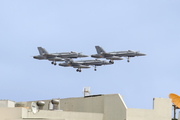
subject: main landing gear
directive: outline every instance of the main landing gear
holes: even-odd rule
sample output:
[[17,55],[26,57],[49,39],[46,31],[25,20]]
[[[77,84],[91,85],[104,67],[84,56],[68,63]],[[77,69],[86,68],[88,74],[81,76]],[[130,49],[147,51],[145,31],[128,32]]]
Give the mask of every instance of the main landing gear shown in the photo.
[[80,72],[81,72],[81,68],[79,68],[75,71]]
[[53,61],[50,63],[56,65],[56,61]]

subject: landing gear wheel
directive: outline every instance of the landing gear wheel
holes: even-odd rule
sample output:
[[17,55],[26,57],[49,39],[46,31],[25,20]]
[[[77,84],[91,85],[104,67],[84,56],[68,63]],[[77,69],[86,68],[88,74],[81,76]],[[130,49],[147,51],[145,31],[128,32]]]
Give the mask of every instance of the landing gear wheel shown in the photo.
[[96,65],[94,68],[94,71],[96,71]]
[[111,60],[108,62],[114,64],[114,61]]
[[81,72],[81,70],[78,71]]
[[79,72],[78,68],[76,71]]
[[51,64],[54,64],[54,62],[51,62]]
[[56,63],[53,64],[56,65]]

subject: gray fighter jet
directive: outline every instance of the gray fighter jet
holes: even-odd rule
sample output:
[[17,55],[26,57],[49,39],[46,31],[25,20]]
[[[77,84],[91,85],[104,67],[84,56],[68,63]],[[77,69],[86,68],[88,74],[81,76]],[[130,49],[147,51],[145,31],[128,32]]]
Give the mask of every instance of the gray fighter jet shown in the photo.
[[137,52],[130,50],[126,51],[122,51],[108,52],[107,54],[103,48],[99,46],[95,46],[96,50],[98,54],[94,54],[90,56],[96,58],[103,58],[110,59],[110,61],[108,62],[114,63],[113,60],[120,60],[124,59],[120,57],[127,57],[127,62],[131,62],[129,60],[130,57],[140,56],[144,56],[147,55],[139,52]]
[[81,72],[81,68],[90,68],[90,66],[93,66],[95,71],[96,71],[96,66],[109,65],[114,63],[109,63],[108,61],[95,59],[96,60],[86,60],[74,61],[71,59],[67,59],[66,58],[65,63],[59,63],[59,66],[68,67],[79,68],[75,71],[80,72]]
[[46,50],[45,48],[39,47],[38,48],[40,55],[34,56],[33,57],[33,58],[41,60],[44,59],[46,59],[53,62],[50,62],[55,65],[56,65],[56,61],[64,61],[64,58],[73,58],[84,57],[88,57],[88,55],[83,55],[82,53],[72,52],[73,51],[69,52],[65,52],[57,53],[53,53],[49,54]]

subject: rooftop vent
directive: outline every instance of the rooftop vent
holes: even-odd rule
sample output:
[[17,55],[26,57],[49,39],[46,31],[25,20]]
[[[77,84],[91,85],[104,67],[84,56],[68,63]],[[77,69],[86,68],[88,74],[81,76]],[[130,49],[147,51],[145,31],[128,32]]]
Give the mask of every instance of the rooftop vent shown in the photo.
[[52,99],[51,102],[53,105],[53,110],[58,110],[58,106],[60,102],[58,99]]
[[42,111],[44,104],[45,106],[45,102],[43,101],[39,101],[36,103],[40,111],[41,109]]

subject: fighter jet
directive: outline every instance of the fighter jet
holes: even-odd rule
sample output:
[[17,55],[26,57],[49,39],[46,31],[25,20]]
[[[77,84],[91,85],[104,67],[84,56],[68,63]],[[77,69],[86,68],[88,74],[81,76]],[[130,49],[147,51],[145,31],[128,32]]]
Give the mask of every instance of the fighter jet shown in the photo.
[[80,72],[81,72],[81,68],[90,68],[90,66],[93,66],[94,67],[94,71],[96,71],[96,66],[109,65],[114,63],[109,63],[108,61],[95,59],[96,60],[86,60],[74,61],[71,59],[67,59],[66,58],[65,63],[59,63],[59,66],[68,67],[79,68],[75,71]]
[[72,52],[74,51],[68,52],[54,53],[49,54],[46,50],[45,48],[39,47],[38,46],[39,54],[41,55],[33,56],[33,58],[41,60],[44,59],[46,59],[53,62],[50,63],[56,65],[56,61],[64,61],[64,58],[73,58],[84,57],[88,57],[88,55],[83,55],[82,53]]
[[98,54],[94,54],[90,56],[96,58],[103,58],[110,59],[110,61],[108,62],[114,63],[113,60],[122,60],[124,59],[120,57],[127,57],[127,62],[131,62],[129,60],[130,57],[140,56],[144,56],[147,55],[139,52],[137,52],[130,50],[126,51],[122,51],[108,52],[107,54],[103,48],[99,46],[95,46],[96,50]]

